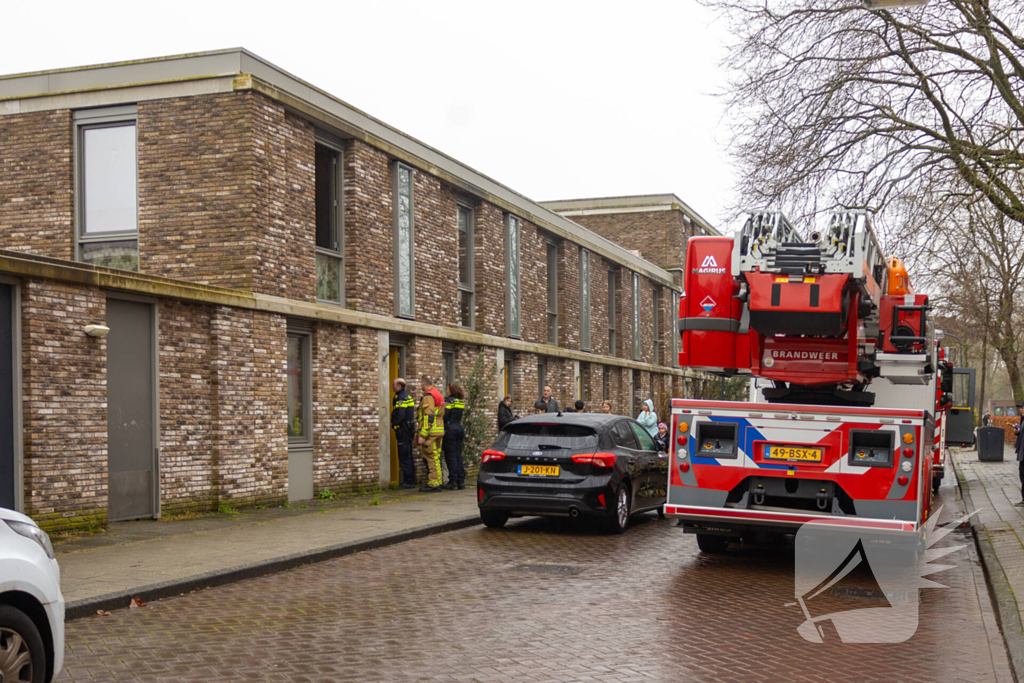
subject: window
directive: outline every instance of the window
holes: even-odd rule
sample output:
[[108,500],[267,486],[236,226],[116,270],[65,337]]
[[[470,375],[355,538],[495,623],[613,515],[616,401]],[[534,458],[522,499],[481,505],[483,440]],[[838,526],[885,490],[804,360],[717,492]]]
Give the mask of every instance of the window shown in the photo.
[[617,445],[629,449],[638,450],[635,436],[630,426],[631,423],[625,420],[617,422],[613,430],[613,437]]
[[580,364],[579,391],[579,397],[586,405],[590,405],[591,397],[590,385],[591,381],[591,365],[585,362]]
[[393,202],[394,222],[394,269],[395,311],[397,316],[410,318],[414,317],[414,236],[413,169],[397,162],[394,167],[394,198]]
[[342,194],[342,153],[337,149],[318,143],[315,147],[315,191],[317,299],[340,304],[344,302],[344,260]]
[[513,396],[514,383],[513,372],[513,360],[506,360],[504,364],[504,394],[506,395]]
[[640,450],[657,452],[658,448],[650,434],[647,430],[637,423],[629,423],[639,444]]
[[454,350],[445,350],[442,352],[443,366],[443,386],[441,389],[442,393],[446,392],[449,384],[455,381],[456,377],[455,362],[455,355]]
[[520,317],[520,221],[515,215],[507,214],[506,219],[506,237],[505,241],[506,255],[506,332],[508,336],[519,337],[521,333]]
[[457,209],[459,275],[458,288],[460,319],[460,326],[473,330],[475,322],[474,265],[474,236],[473,225],[474,213],[471,208],[459,205]]
[[546,385],[546,361],[542,358],[538,358],[538,387],[537,391],[538,399],[543,398],[543,389]]
[[616,281],[616,271],[613,269],[609,269],[608,276],[608,317],[609,345],[608,354],[613,356],[617,355],[616,341],[616,327],[617,317],[616,296],[617,292]]
[[310,334],[289,332],[287,336],[287,357],[286,361],[288,422],[287,429],[290,446],[310,446],[312,442],[312,397],[310,379]]
[[652,293],[652,302],[653,346],[653,364],[660,364],[661,360],[660,321],[661,288],[654,286]]
[[547,318],[548,344],[558,345],[558,248],[555,243],[547,242]]
[[591,351],[590,312],[590,252],[581,248],[579,258],[580,267],[579,276],[580,298],[580,348],[584,351]]
[[[672,325],[670,332],[672,340],[672,365],[678,367],[679,365],[679,334],[677,325]],[[669,320],[677,320],[680,302],[679,301],[680,296],[678,292],[673,291],[672,296],[672,308]]]
[[77,155],[77,256],[80,261],[105,267],[137,271],[139,264],[138,233],[137,144],[135,107],[122,107],[108,110],[89,110],[75,113]]
[[633,272],[632,281],[632,319],[633,355],[634,360],[639,360],[641,356],[640,331],[640,318],[639,303],[640,281],[639,274]]
[[607,366],[603,366],[602,375],[602,401],[610,401],[610,368]]

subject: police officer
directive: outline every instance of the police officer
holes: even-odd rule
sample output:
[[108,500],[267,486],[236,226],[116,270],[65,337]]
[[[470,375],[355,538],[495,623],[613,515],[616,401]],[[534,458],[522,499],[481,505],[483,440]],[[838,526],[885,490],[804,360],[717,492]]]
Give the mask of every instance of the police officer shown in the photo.
[[433,385],[433,379],[425,374],[421,379],[421,387],[423,394],[417,413],[417,423],[418,427],[417,442],[421,449],[421,456],[426,460],[428,471],[428,481],[426,486],[420,488],[420,492],[435,492],[440,491],[442,474],[440,466],[441,450],[441,442],[444,432],[443,417],[445,409],[444,400],[440,393]]
[[394,432],[397,444],[398,458],[400,474],[400,489],[415,489],[415,463],[412,451],[412,442],[416,431],[415,402],[406,390],[406,381],[402,378],[397,378],[393,383],[394,396],[391,414],[391,426]]
[[462,423],[462,419],[465,408],[465,390],[459,382],[453,382],[447,387],[448,395],[445,402],[444,421],[444,435],[442,443],[442,448],[449,475],[449,482],[441,487],[448,490],[464,489],[466,475],[462,454],[464,438],[464,429]]

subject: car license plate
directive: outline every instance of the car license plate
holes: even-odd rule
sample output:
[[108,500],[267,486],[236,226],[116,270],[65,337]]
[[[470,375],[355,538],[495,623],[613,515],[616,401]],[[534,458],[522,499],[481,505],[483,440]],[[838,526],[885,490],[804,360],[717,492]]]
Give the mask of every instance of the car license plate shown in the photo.
[[519,475],[546,476],[559,476],[560,466],[528,465],[519,465]]
[[820,448],[812,448],[792,446],[771,446],[767,448],[766,459],[806,462],[821,462],[823,450]]

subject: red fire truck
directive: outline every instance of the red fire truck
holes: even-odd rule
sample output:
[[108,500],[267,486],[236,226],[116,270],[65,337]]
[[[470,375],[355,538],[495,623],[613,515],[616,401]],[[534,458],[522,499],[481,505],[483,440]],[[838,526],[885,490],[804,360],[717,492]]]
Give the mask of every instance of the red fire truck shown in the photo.
[[928,295],[916,293],[900,260],[884,258],[868,213],[849,210],[832,214],[825,232],[811,232],[805,241],[781,213],[752,212],[736,237],[696,237],[689,240],[678,324],[681,365],[724,376],[746,375],[756,380],[753,402],[673,399],[669,488],[664,511],[696,536],[702,552],[721,552],[735,539],[752,540],[794,532],[805,522],[824,518],[848,527],[916,533],[923,528],[943,469],[942,415],[951,400],[952,369],[936,341],[929,315]]

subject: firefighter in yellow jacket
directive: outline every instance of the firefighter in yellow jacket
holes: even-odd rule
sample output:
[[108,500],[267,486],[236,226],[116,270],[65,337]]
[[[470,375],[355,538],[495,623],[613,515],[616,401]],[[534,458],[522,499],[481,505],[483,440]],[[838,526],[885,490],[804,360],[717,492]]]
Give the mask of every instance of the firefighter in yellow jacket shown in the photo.
[[423,394],[416,414],[418,427],[417,441],[421,449],[421,455],[426,461],[428,469],[428,479],[427,486],[420,488],[421,492],[433,492],[441,490],[442,478],[440,462],[441,454],[441,445],[444,432],[443,418],[445,407],[445,402],[440,392],[433,385],[433,379],[425,374],[421,379],[421,387]]

